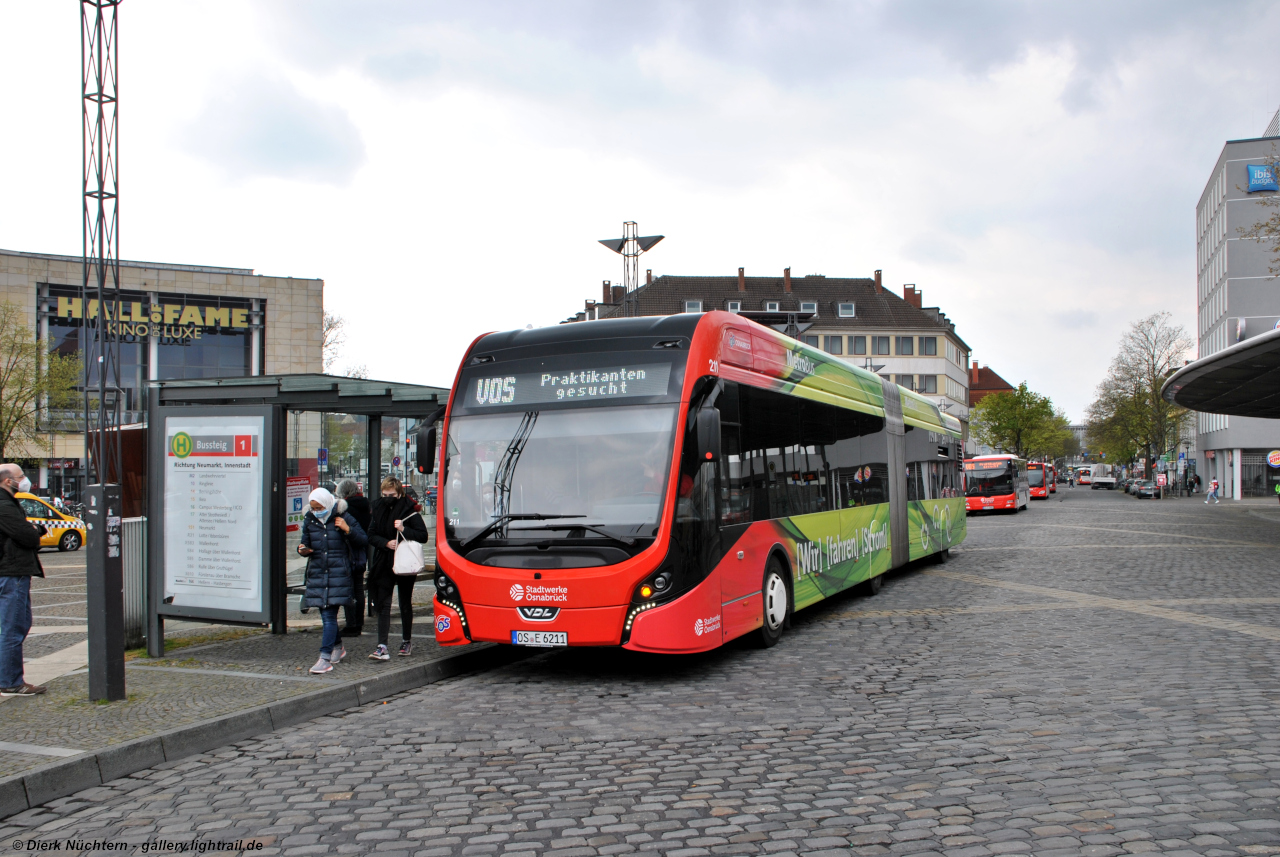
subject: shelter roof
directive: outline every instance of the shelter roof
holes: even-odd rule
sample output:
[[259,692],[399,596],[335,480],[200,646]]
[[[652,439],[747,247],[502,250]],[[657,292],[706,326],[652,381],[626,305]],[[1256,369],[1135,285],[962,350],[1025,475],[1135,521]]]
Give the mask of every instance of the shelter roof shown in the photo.
[[1240,416],[1280,419],[1280,330],[1273,330],[1244,341],[1186,365],[1167,380],[1162,389],[1162,394],[1166,400],[1195,411]]
[[171,380],[153,382],[159,389],[159,402],[164,405],[189,404],[274,404],[293,410],[317,411],[378,416],[424,417],[446,402],[450,388],[345,377],[316,373]]

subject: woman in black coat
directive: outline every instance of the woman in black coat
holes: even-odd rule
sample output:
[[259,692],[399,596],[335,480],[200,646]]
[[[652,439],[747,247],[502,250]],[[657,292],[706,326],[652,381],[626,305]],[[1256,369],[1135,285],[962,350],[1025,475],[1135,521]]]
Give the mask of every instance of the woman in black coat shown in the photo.
[[[365,594],[365,577],[367,565],[367,556],[364,547],[357,552],[353,552],[353,602],[345,607],[346,625],[340,631],[345,636],[357,636],[362,634],[366,601]],[[338,483],[336,491],[338,498],[347,501],[347,512],[355,518],[363,530],[367,533],[371,517],[371,507],[369,501],[364,497],[355,481],[346,479]]]
[[388,643],[392,594],[397,591],[402,621],[402,643],[399,650],[399,656],[410,656],[412,648],[412,597],[415,575],[396,575],[393,570],[397,540],[409,540],[425,544],[430,539],[426,524],[411,498],[406,497],[402,483],[394,477],[387,477],[381,482],[380,497],[374,499],[368,534],[369,594],[378,614],[378,645],[370,656],[371,660],[389,661]]
[[305,515],[301,527],[301,540],[297,550],[299,555],[308,557],[304,594],[300,605],[304,610],[314,607],[319,609],[323,627],[320,658],[310,671],[313,675],[326,673],[345,656],[337,619],[339,607],[350,604],[353,599],[353,552],[363,549],[366,543],[366,534],[354,517],[346,512],[346,502],[335,498],[324,488],[313,490],[309,498],[311,510]]

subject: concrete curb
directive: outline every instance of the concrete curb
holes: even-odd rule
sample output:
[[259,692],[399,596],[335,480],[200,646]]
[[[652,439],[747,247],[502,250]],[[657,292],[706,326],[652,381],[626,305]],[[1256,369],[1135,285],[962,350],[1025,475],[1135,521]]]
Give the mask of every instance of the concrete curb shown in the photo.
[[0,819],[166,762],[171,762],[301,723],[328,714],[375,702],[387,697],[466,673],[480,672],[506,665],[541,652],[482,644],[442,659],[395,670],[376,677],[352,681],[205,721],[129,741],[86,754],[55,761],[0,780]]

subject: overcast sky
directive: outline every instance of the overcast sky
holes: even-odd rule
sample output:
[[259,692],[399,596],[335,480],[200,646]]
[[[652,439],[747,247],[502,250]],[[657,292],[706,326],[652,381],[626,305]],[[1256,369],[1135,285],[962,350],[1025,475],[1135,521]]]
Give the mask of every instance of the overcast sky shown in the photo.
[[[556,323],[598,295],[601,279],[621,280],[621,259],[595,243],[637,219],[642,233],[668,236],[641,264],[658,275],[781,275],[868,276],[879,267],[893,290],[913,282],[951,317],[975,356],[1014,383],[1025,380],[1080,419],[1127,323],[1165,309],[1195,333],[1194,206],[1225,139],[1259,136],[1280,102],[1279,12],[1268,3],[1114,2],[682,2],[225,2],[218,4],[129,0],[121,6],[121,253],[124,258],[254,268],[258,273],[324,278],[326,308],[346,317],[350,334],[340,367],[364,363],[374,378],[449,385],[466,344],[482,331]],[[75,255],[81,251],[78,2],[0,2],[0,248]]]

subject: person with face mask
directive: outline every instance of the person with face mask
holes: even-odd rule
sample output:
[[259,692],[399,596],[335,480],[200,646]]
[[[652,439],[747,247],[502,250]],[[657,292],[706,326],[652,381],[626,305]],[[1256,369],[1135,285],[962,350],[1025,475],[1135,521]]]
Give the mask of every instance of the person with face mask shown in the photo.
[[23,666],[23,645],[32,623],[30,592],[31,577],[45,577],[38,555],[43,527],[38,528],[27,520],[25,511],[15,496],[24,477],[20,467],[13,463],[0,464],[0,582],[0,697],[32,696],[46,693],[46,688],[25,683]]
[[301,526],[301,541],[297,549],[298,554],[308,558],[302,608],[319,608],[323,629],[319,661],[309,670],[313,674],[326,674],[346,655],[338,623],[339,608],[354,601],[353,573],[354,567],[353,552],[362,551],[367,543],[366,533],[356,519],[348,513],[346,500],[337,499],[326,489],[318,488],[309,495],[310,510],[305,516]]
[[[365,577],[367,560],[365,547],[353,552],[353,584],[354,590],[353,603],[344,608],[346,623],[341,632],[345,636],[357,636],[362,634],[365,605]],[[354,517],[367,534],[369,529],[371,514],[370,504],[360,491],[356,482],[350,479],[345,479],[337,484],[336,491],[337,496],[348,503],[348,512]]]
[[381,483],[380,496],[374,499],[369,530],[369,594],[378,615],[378,644],[369,658],[376,661],[390,660],[388,644],[393,594],[397,594],[402,621],[402,640],[398,654],[403,657],[411,656],[413,615],[412,598],[415,575],[397,575],[394,570],[395,551],[399,540],[409,540],[425,544],[429,538],[427,527],[411,498],[407,497],[401,481],[388,475]]

